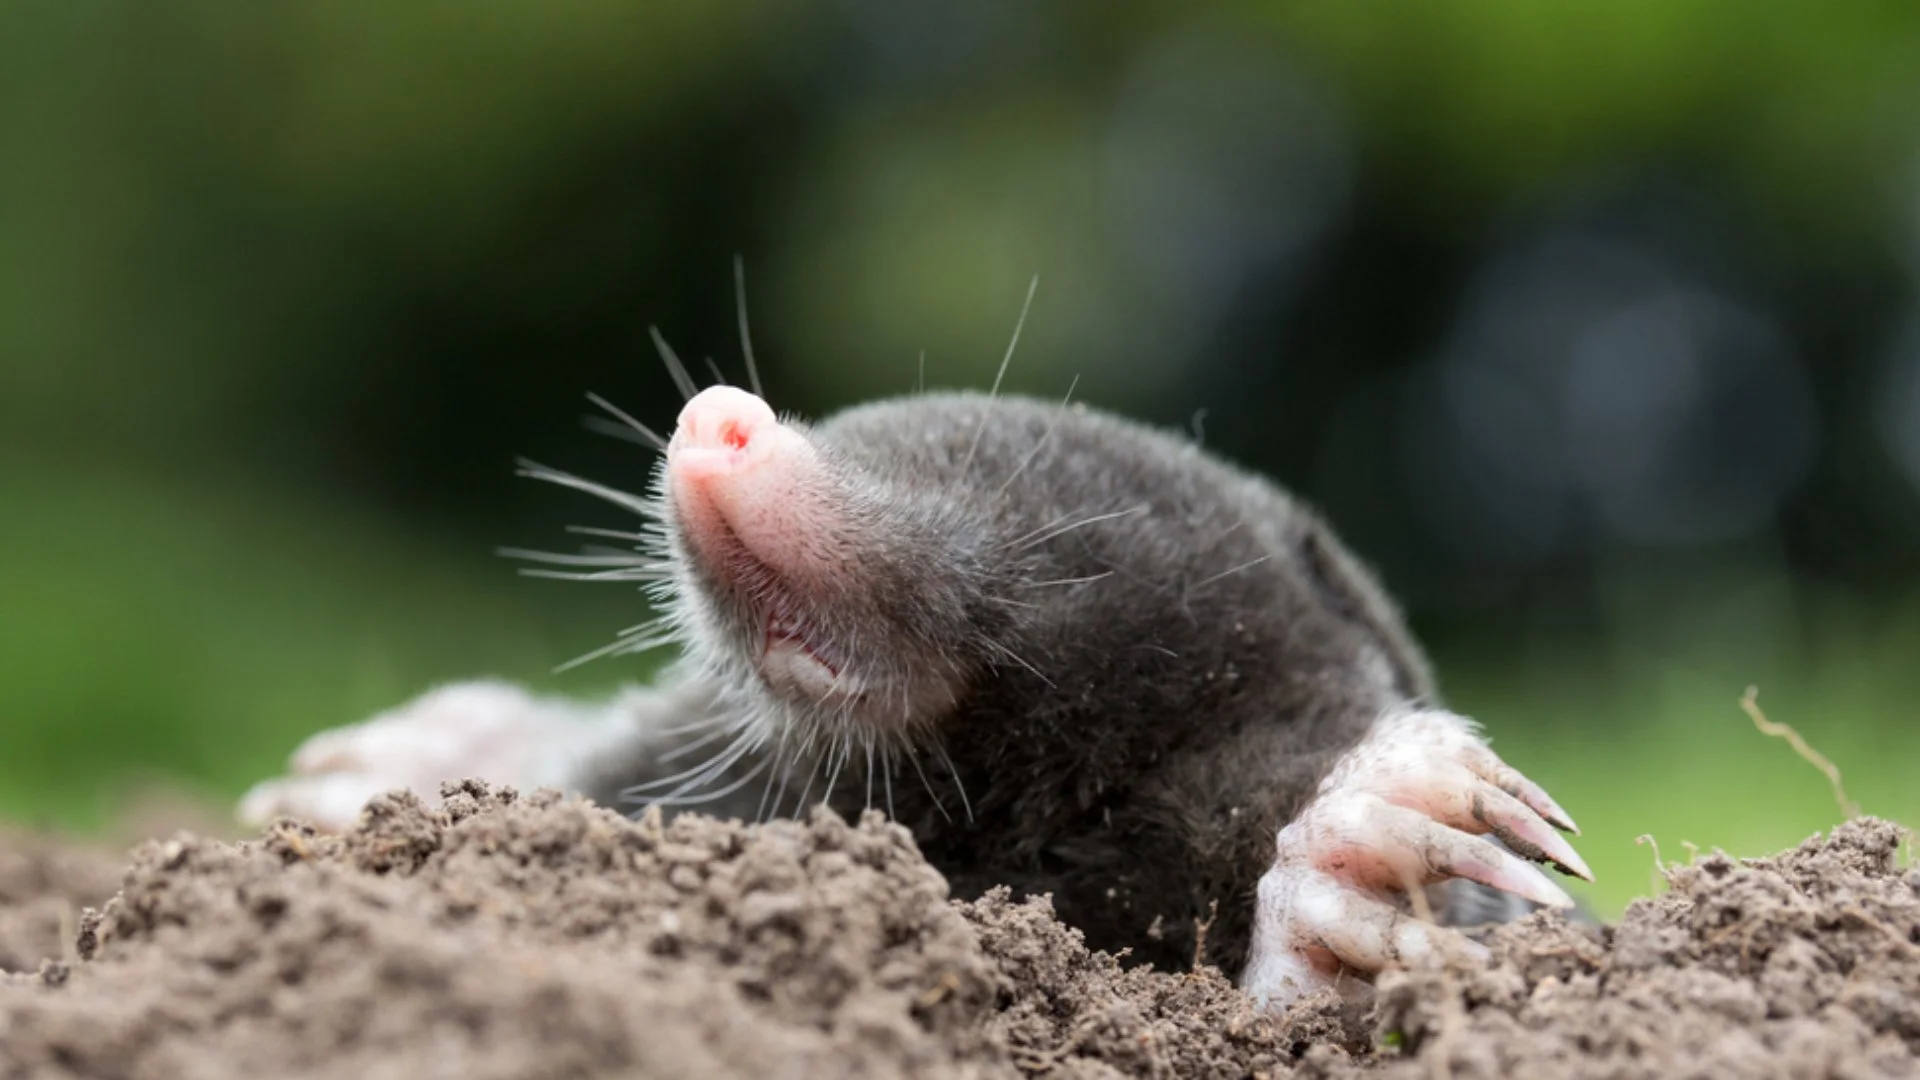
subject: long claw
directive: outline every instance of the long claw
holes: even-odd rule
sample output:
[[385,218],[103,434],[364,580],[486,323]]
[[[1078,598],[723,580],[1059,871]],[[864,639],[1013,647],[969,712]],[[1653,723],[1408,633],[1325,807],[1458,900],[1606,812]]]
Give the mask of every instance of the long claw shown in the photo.
[[1528,780],[1527,785],[1531,792],[1531,797],[1525,799],[1551,823],[1557,827],[1573,835],[1581,835],[1581,829],[1566,811],[1542,789]]
[[1535,861],[1549,862],[1564,872],[1587,881],[1594,880],[1592,871],[1567,840],[1547,826],[1535,810],[1516,797],[1488,784],[1472,793],[1470,815],[1520,856]]
[[1417,850],[1425,862],[1422,884],[1453,877],[1465,878],[1546,906],[1557,907],[1574,907],[1573,899],[1533,864],[1481,837],[1471,835],[1419,816],[1415,812],[1394,806],[1393,811],[1414,816],[1412,825],[1420,834]]
[[1484,745],[1473,748],[1466,756],[1467,763],[1474,772],[1503,791],[1516,797],[1557,828],[1574,835],[1580,835],[1580,830],[1569,814],[1540,786],[1503,761]]
[[1347,971],[1366,977],[1385,967],[1445,949],[1483,957],[1486,951],[1447,927],[1428,924],[1408,914],[1404,898],[1424,886],[1454,878],[1511,894],[1543,907],[1573,907],[1574,900],[1534,862],[1546,862],[1571,875],[1592,881],[1592,871],[1560,831],[1579,833],[1570,816],[1539,786],[1503,762],[1480,738],[1473,723],[1443,710],[1418,710],[1385,716],[1329,771],[1313,801],[1278,833],[1274,863],[1260,881],[1255,926],[1241,985],[1269,1006],[1330,985]]

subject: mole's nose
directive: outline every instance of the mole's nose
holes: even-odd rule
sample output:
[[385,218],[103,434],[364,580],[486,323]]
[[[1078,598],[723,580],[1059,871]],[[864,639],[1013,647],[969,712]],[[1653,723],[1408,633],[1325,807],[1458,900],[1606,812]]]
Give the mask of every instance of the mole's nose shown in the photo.
[[801,430],[781,423],[767,403],[751,393],[729,386],[713,386],[695,395],[684,407],[667,450],[667,480],[677,523],[694,556],[724,562],[728,553],[742,543],[762,563],[792,574],[818,571],[826,538],[840,533],[846,507],[822,460]]
[[736,386],[709,386],[690,399],[680,411],[680,422],[666,451],[669,460],[681,457],[723,463],[745,463],[742,457],[756,457],[767,449],[765,435],[780,428],[780,419],[766,403]]
[[778,448],[783,430],[771,408],[759,396],[731,386],[717,385],[703,390],[688,401],[679,415],[677,426],[667,449],[670,470],[688,479],[712,479],[753,467]]

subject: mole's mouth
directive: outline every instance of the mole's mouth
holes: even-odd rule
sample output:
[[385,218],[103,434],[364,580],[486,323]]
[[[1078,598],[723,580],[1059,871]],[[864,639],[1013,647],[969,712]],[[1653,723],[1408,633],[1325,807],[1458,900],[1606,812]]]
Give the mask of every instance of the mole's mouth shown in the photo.
[[721,513],[712,513],[689,537],[692,557],[702,565],[713,584],[731,595],[748,624],[745,641],[758,643],[758,653],[747,658],[771,690],[818,701],[858,698],[860,689],[846,673],[848,665],[843,655],[828,641],[815,619],[809,617],[791,582],[757,555]]
[[779,650],[798,650],[823,667],[835,678],[839,677],[840,665],[822,655],[822,649],[815,646],[812,635],[800,620],[778,609],[768,612],[765,624],[762,657]]
[[785,595],[761,593],[760,601],[765,607],[761,650],[757,665],[760,674],[772,689],[800,695],[815,701],[858,699],[861,695],[856,681],[843,675],[846,664],[812,625],[795,614]]
[[761,675],[773,689],[796,692],[814,701],[843,700],[859,697],[859,691],[853,680],[842,677],[843,664],[808,626],[783,612],[774,609],[767,616],[758,667]]

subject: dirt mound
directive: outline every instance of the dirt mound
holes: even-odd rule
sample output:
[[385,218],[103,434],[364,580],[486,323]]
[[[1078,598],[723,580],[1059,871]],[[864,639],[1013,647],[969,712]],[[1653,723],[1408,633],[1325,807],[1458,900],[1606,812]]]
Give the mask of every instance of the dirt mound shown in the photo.
[[124,855],[69,842],[53,834],[0,829],[0,973],[33,971],[43,958],[71,957],[82,906],[103,904],[119,888],[126,861]]
[[[1738,861],[1718,852],[1666,870],[1670,892],[1631,904],[1619,924],[1595,936],[1541,916],[1496,931],[1492,939],[1501,962],[1489,968],[1393,973],[1382,978],[1376,1023],[1422,1057],[1440,1059],[1454,1078],[1530,1076],[1581,1077],[1661,1076],[1920,1077],[1920,869],[1898,870],[1895,857],[1905,831],[1883,820],[1859,819],[1774,858]],[[1391,1075],[1431,1076],[1429,1062],[1389,1069]]]
[[852,826],[829,814],[752,828],[694,817],[634,820],[545,794],[522,799],[469,783],[435,813],[405,795],[378,799],[355,832],[336,838],[284,823],[261,841],[231,844],[182,836],[137,850],[119,897],[79,919],[70,943],[57,937],[59,901],[100,896],[100,861],[69,877],[53,870],[59,851],[0,857],[0,959],[21,973],[0,979],[0,1077],[174,1077],[1111,1076],[1586,1075],[1920,1075],[1920,877],[1894,869],[1897,829],[1861,821],[1779,858],[1744,865],[1716,855],[1674,871],[1669,895],[1634,905],[1619,927],[1596,932],[1542,917],[1497,933],[1495,966],[1389,974],[1374,1009],[1324,998],[1266,1017],[1214,972],[1157,973],[1088,950],[1042,901],[1015,901],[1003,893],[957,904],[903,831],[872,816]]

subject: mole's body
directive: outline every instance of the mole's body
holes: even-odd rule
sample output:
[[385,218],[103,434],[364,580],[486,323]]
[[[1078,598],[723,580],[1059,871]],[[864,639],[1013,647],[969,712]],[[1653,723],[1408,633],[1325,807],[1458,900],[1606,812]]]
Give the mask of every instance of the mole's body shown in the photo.
[[468,775],[750,817],[793,813],[824,798],[842,811],[888,808],[964,896],[997,884],[1054,895],[1062,917],[1087,932],[1090,943],[1177,966],[1193,957],[1194,927],[1218,904],[1207,956],[1265,999],[1281,1000],[1437,945],[1448,933],[1406,917],[1408,887],[1431,885],[1442,921],[1474,921],[1495,888],[1536,903],[1565,904],[1565,895],[1518,853],[1586,876],[1578,857],[1549,825],[1572,826],[1544,792],[1499,762],[1466,721],[1440,708],[1424,661],[1388,600],[1318,519],[1275,487],[1180,440],[1091,410],[969,394],[908,397],[852,409],[813,427],[781,421],[753,394],[716,386],[689,401],[647,498],[544,472],[648,515],[658,531],[629,537],[628,551],[582,558],[590,573],[651,583],[663,602],[663,621],[633,638],[671,637],[685,654],[657,683],[596,706],[536,698],[497,682],[451,686],[365,724],[318,735],[295,756],[294,776],[260,785],[242,810],[255,819],[283,811],[348,822],[370,793]]

